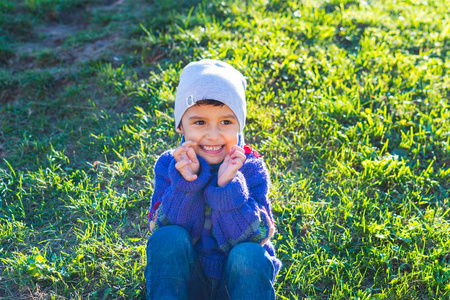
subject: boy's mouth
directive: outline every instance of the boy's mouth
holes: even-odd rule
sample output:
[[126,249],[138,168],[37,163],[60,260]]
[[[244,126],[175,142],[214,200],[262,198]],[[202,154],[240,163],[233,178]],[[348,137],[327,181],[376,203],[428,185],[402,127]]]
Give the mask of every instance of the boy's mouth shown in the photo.
[[203,150],[203,151],[207,153],[214,154],[220,153],[224,146],[225,145],[217,145],[211,146],[199,145],[199,148]]

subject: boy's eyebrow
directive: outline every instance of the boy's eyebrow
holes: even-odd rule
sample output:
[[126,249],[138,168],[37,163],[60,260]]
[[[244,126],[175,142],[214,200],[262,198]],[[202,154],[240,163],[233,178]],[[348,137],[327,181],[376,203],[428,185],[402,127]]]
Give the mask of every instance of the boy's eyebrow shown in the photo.
[[[223,119],[236,119],[236,116],[233,114],[229,114],[224,116],[220,117]],[[195,115],[190,117],[189,116],[188,120],[201,119],[205,119],[205,116],[197,116]]]
[[189,117],[188,120],[199,119],[204,119],[204,117],[200,116],[194,116],[196,115]]
[[236,119],[236,116],[233,114],[228,114],[230,115],[226,115],[221,118],[228,119]]

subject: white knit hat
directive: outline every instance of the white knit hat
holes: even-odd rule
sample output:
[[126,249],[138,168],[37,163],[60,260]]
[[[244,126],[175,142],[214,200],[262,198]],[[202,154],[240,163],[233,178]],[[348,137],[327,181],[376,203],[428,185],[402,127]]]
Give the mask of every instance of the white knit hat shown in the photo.
[[230,65],[224,62],[210,59],[204,59],[197,62],[191,62],[184,68],[180,76],[179,84],[177,89],[175,103],[175,127],[177,128],[186,110],[200,100],[216,100],[225,104],[233,111],[237,118],[240,125],[240,131],[242,132],[245,125],[246,113],[246,99],[245,95],[246,81],[242,74]]

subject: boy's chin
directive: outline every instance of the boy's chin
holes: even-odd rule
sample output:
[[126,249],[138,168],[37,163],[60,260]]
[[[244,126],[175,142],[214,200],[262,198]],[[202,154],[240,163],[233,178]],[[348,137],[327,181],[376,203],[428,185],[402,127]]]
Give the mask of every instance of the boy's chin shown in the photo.
[[200,156],[210,165],[216,165],[222,163],[224,159],[224,157],[210,157]]

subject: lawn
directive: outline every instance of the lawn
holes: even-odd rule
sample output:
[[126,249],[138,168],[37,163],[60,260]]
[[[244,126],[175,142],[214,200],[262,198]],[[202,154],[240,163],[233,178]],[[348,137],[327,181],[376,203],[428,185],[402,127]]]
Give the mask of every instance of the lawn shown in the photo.
[[278,230],[273,240],[283,265],[275,286],[278,299],[450,299],[450,3],[446,0],[340,0],[247,0],[243,1],[195,0],[0,0],[0,299],[144,299],[145,244],[149,235],[146,215],[153,189],[153,164],[164,150],[178,146],[181,137],[174,131],[173,104],[180,71],[190,61],[211,57],[229,62],[246,76],[248,108],[246,138],[262,155],[270,170],[272,183],[270,195]]

